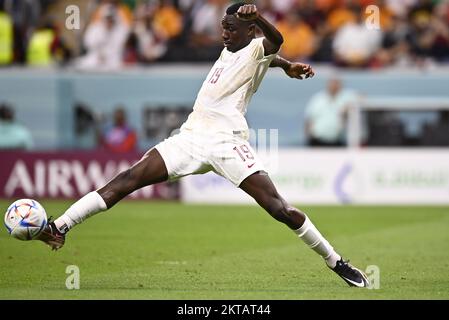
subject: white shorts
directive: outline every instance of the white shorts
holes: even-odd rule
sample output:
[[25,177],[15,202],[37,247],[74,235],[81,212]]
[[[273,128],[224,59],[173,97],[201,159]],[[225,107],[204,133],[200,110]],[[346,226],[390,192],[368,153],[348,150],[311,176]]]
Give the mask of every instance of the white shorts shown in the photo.
[[246,139],[242,138],[239,134],[218,133],[208,134],[196,131],[186,130],[182,130],[180,133],[167,139],[155,146],[162,157],[165,163],[168,172],[169,180],[175,180],[188,175],[205,173],[211,171],[217,173],[238,186],[249,176],[259,171],[265,171],[264,166]]

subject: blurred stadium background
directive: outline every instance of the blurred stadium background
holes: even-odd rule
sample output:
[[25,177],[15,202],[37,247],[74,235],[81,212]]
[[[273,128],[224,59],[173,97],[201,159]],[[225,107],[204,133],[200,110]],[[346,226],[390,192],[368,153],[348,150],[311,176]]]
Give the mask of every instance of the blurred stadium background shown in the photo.
[[[449,0],[261,0],[256,2],[260,11],[279,27],[285,38],[282,55],[291,60],[311,63],[317,75],[310,81],[289,80],[281,70],[270,70],[250,106],[247,119],[254,133],[251,140],[264,159],[277,186],[289,202],[309,206],[311,215],[321,223],[325,232],[349,253],[358,254],[362,263],[379,263],[384,270],[402,275],[398,278],[386,278],[393,293],[373,296],[379,298],[448,298],[449,166]],[[37,198],[56,215],[70,204],[60,199],[75,199],[102,185],[116,173],[136,161],[144,152],[175,131],[189,114],[204,77],[222,49],[220,21],[230,0],[123,0],[0,0],[0,187],[1,209],[17,198]],[[244,253],[233,240],[216,238],[205,230],[211,212],[223,210],[220,204],[229,204],[229,211],[249,213],[233,234],[250,231],[253,208],[230,205],[253,203],[246,195],[218,176],[208,174],[143,189],[132,196],[142,200],[163,200],[171,203],[124,203],[117,211],[143,210],[140,215],[133,213],[129,221],[122,221],[117,214],[111,221],[108,236],[125,229],[155,209],[158,217],[169,224],[160,213],[172,210],[182,217],[182,223],[197,231],[198,251],[175,251],[178,259],[168,255],[146,257],[152,261],[189,260],[189,255],[207,257],[210,248],[200,234],[212,236],[211,243],[229,244],[233,254]],[[284,298],[357,297],[352,293],[340,297],[336,292],[321,296],[311,289],[298,293],[286,282],[272,290],[269,286],[246,292],[243,286],[258,287],[255,283],[225,284],[212,277],[209,284],[194,281],[184,284],[176,283],[163,294],[156,290],[132,297],[186,297],[185,287],[198,287],[193,297]],[[333,135],[318,147],[311,128],[313,99],[328,88],[333,79],[341,81],[345,112],[326,120]],[[407,241],[411,232],[434,245],[434,250],[426,250],[415,243],[415,250],[429,262],[437,255],[440,265],[428,265],[428,271],[439,267],[439,290],[433,291],[432,279],[423,279],[421,273],[401,274],[414,260],[415,254],[409,251],[400,259],[401,265],[387,265],[404,252],[388,252],[389,236],[406,250],[414,246]],[[0,236],[3,256],[1,269],[4,276],[9,265],[17,262],[12,248],[25,248],[24,244],[7,241],[5,231]],[[286,257],[298,249],[286,239],[273,237],[270,255]],[[162,233],[167,250],[186,245],[184,238]],[[261,246],[250,236],[249,245],[258,264],[267,253]],[[26,297],[23,288],[33,285],[20,282],[6,282],[5,288],[15,288],[15,297]],[[148,279],[136,273],[137,281],[157,283],[163,293],[168,275]],[[222,223],[232,225],[225,213],[217,213],[211,222],[216,229]],[[411,283],[403,293],[397,289],[407,277],[423,288],[422,296]],[[87,223],[77,237],[97,241]],[[350,244],[365,242],[374,257]],[[261,232],[281,232],[273,222],[274,228],[255,227]],[[401,232],[403,243],[387,231],[395,228]],[[368,28],[376,23],[375,8],[379,9],[379,27]],[[303,269],[312,288],[314,275]],[[95,255],[84,243],[73,250],[84,248],[89,255]],[[186,267],[194,274],[199,266],[194,263]],[[218,265],[230,263],[224,258],[212,261]],[[116,287],[124,285],[117,270]],[[35,268],[45,274],[45,261]],[[132,245],[117,249],[133,253]],[[99,292],[96,297],[120,297]],[[212,294],[205,288],[209,286],[219,289]],[[361,228],[362,232],[353,234],[347,230]],[[57,297],[58,293],[50,290],[47,297]],[[429,212],[430,226],[422,216]],[[199,225],[189,225],[189,216]],[[70,251],[63,254],[66,260],[72,255]],[[0,291],[0,297],[7,297],[7,291]],[[170,271],[178,265],[167,263]],[[46,288],[59,288],[55,282]],[[416,229],[418,222],[426,230]],[[150,271],[158,271],[163,262]],[[102,287],[92,279],[93,287]],[[370,205],[369,209],[353,205]],[[34,260],[38,256],[26,251]]]

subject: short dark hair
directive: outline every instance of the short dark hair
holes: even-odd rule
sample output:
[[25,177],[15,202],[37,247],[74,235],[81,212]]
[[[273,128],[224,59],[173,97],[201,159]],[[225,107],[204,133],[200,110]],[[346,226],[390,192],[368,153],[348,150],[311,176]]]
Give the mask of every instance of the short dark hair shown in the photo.
[[5,103],[0,103],[0,118],[1,120],[10,121],[14,119],[14,113],[13,109],[9,104]]
[[240,7],[244,6],[247,3],[243,2],[239,2],[232,5],[227,8],[226,13],[228,15],[233,15],[237,13]]

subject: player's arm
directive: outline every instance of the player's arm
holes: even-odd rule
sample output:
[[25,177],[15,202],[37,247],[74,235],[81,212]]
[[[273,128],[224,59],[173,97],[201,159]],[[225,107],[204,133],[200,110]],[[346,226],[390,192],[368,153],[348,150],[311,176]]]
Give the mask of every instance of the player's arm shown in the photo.
[[291,62],[285,59],[278,55],[273,59],[273,60],[269,67],[277,67],[282,68],[289,77],[299,79],[301,80],[313,77],[315,73],[310,65],[296,62]]
[[268,21],[258,12],[256,5],[248,4],[240,7],[237,13],[237,18],[246,21],[253,21],[260,29],[263,33],[265,37],[263,41],[265,56],[277,53],[282,45],[284,40],[282,34]]

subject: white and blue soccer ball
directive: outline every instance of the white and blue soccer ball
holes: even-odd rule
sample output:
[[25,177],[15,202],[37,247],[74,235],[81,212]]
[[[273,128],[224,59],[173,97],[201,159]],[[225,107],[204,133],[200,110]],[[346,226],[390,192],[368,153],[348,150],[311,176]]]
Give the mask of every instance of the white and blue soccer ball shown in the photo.
[[17,239],[26,241],[36,239],[47,224],[47,215],[44,208],[37,201],[30,199],[20,199],[11,204],[7,210],[4,219],[5,226],[10,235]]

